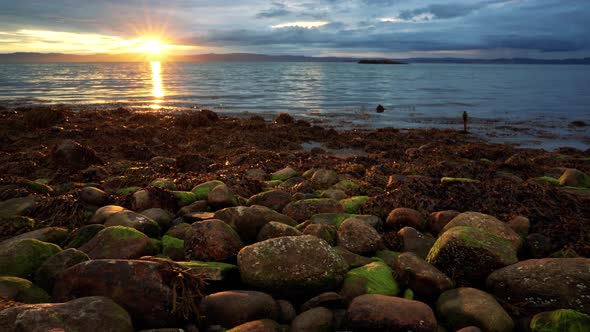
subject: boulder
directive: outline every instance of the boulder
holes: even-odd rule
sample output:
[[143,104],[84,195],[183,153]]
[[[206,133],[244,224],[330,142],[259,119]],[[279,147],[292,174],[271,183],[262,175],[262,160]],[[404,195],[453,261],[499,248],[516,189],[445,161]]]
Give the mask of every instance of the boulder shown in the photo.
[[360,210],[364,203],[368,200],[369,200],[369,196],[352,196],[354,197],[345,198],[339,201],[340,203],[344,208],[346,213],[359,213]]
[[172,260],[177,261],[181,261],[185,259],[185,253],[184,249],[185,241],[169,235],[164,235],[162,238],[162,254],[168,257]]
[[297,294],[309,292],[315,292],[332,289],[342,281],[348,269],[346,262],[324,241],[313,236],[305,235],[301,236],[274,238],[245,247],[238,253],[238,264],[243,282],[248,285],[273,292],[292,294]]
[[420,302],[396,297],[377,294],[366,294],[355,298],[351,303],[346,314],[347,322],[347,326],[355,331],[402,331],[425,332],[433,332],[437,331],[437,322],[432,310],[427,304]]
[[103,161],[99,158],[94,150],[75,141],[67,139],[69,140],[64,140],[54,147],[50,154],[51,160],[56,167],[63,168],[77,169],[78,170],[84,169],[94,164],[103,164]]
[[261,319],[271,319],[276,321],[279,317],[280,309],[275,300],[269,295],[265,293],[254,291],[242,291],[236,290],[234,291],[226,291],[213,294],[204,297],[200,304],[200,311],[206,317],[207,321],[210,325],[220,325],[227,328],[231,328],[250,321]]
[[0,275],[27,278],[31,276],[49,257],[61,251],[60,247],[56,245],[38,240],[25,238],[23,239],[0,243]]
[[301,305],[301,312],[309,310],[313,308],[320,307],[331,309],[345,308],[347,304],[344,297],[337,293],[333,292],[325,292],[314,297],[308,300]]
[[398,236],[401,241],[401,252],[411,252],[424,259],[428,254],[435,242],[435,238],[428,234],[424,234],[411,227],[407,226],[398,231]]
[[409,226],[414,228],[418,230],[423,230],[425,224],[425,220],[420,212],[413,209],[407,208],[396,208],[391,211],[388,216],[385,223],[385,229],[398,230],[405,226]]
[[517,307],[534,313],[559,309],[573,309],[590,315],[590,265],[590,258],[545,258],[543,259],[532,259],[516,263],[498,270],[489,275],[487,282],[487,287],[490,292],[501,299]]
[[73,248],[69,248],[57,253],[46,260],[37,270],[35,274],[35,283],[39,286],[48,291],[52,291],[56,277],[61,273],[68,268],[81,262],[91,260],[84,252]]
[[286,300],[277,300],[277,303],[279,307],[279,322],[281,323],[288,324],[295,318],[297,314],[295,309],[291,302],[290,302]]
[[284,181],[290,178],[297,176],[298,172],[292,168],[290,167],[286,167],[271,174],[271,180],[275,180]]
[[146,235],[135,229],[129,227],[119,226],[112,226],[102,230],[88,242],[78,249],[86,254],[92,259],[127,259],[138,258],[146,254],[147,249],[149,245],[149,239]]
[[260,319],[262,320],[257,320],[242,324],[231,329],[227,330],[227,332],[278,332],[283,331],[280,326],[276,321],[269,319]]
[[296,228],[282,223],[271,221],[262,227],[257,237],[257,241],[262,241],[273,238],[285,236],[298,236],[303,234]]
[[97,188],[88,186],[81,188],[78,194],[79,199],[83,202],[89,205],[94,206],[100,207],[108,203],[110,199],[109,195],[104,191]]
[[525,238],[529,233],[530,226],[530,222],[529,219],[523,216],[516,216],[509,220],[508,224],[517,234],[521,236],[521,238]]
[[93,216],[89,222],[89,224],[102,224],[112,215],[116,213],[126,211],[126,209],[120,206],[114,205],[108,205],[100,208],[96,210]]
[[227,185],[223,184],[215,187],[209,192],[207,199],[209,205],[215,208],[219,208],[231,206],[237,206],[237,201],[233,193]]
[[441,232],[444,227],[449,222],[454,218],[460,214],[460,212],[453,210],[447,210],[441,211],[431,213],[428,220],[428,224],[429,228],[435,235]]
[[324,332],[333,331],[334,329],[333,321],[334,317],[332,311],[323,307],[316,307],[303,312],[294,318],[290,326],[290,332]]
[[215,213],[214,218],[222,220],[233,228],[238,234],[244,243],[248,244],[255,242],[258,234],[263,226],[269,222],[272,221],[280,222],[294,227],[297,223],[291,218],[266,207],[254,205],[256,206],[246,207],[242,206],[226,208],[218,211]]
[[221,181],[215,180],[211,181],[209,181],[198,185],[194,187],[191,191],[196,195],[196,199],[199,200],[207,200],[208,196],[212,189],[216,187],[225,184]]
[[392,271],[386,263],[380,261],[377,261],[351,270],[347,272],[340,294],[349,300],[364,294],[378,294],[396,296],[399,292],[399,288],[397,283],[392,274]]
[[514,330],[514,323],[512,319],[492,295],[477,289],[471,288],[459,288],[449,290],[441,294],[436,303],[436,309],[437,315],[446,326],[454,331],[464,327],[475,326],[486,332],[509,332]]
[[0,243],[4,245],[24,239],[32,239],[54,244],[61,245],[63,244],[69,235],[68,229],[61,227],[47,227],[35,230],[18,235]]
[[324,189],[329,187],[337,182],[338,182],[338,174],[334,170],[322,169],[317,169],[313,174],[310,179],[310,181],[315,188],[320,189]]
[[155,221],[160,227],[162,231],[169,229],[172,223],[174,216],[172,213],[167,210],[160,208],[151,208],[141,212],[140,214],[145,216]]
[[475,228],[463,226],[450,228],[440,236],[427,256],[426,261],[436,267],[448,276],[450,276],[457,285],[482,285],[486,277],[494,271],[505,266],[516,263],[518,261],[513,244],[494,234]]
[[555,331],[574,332],[586,332],[590,326],[590,316],[586,314],[570,309],[559,309],[553,311],[538,313],[532,319],[530,323],[530,328],[531,332],[551,332]]
[[363,255],[364,254],[368,254],[377,251],[383,247],[383,243],[379,234],[375,229],[360,219],[350,218],[343,222],[337,232],[337,241],[338,245],[354,253]]
[[442,230],[443,233],[452,228],[458,226],[467,226],[482,230],[496,235],[511,243],[515,250],[519,250],[522,244],[522,240],[518,233],[513,230],[508,223],[505,223],[489,215],[476,212],[465,212],[460,214],[448,223]]
[[212,219],[193,223],[188,237],[185,241],[185,245],[184,250],[186,257],[191,260],[229,262],[234,261],[237,254],[244,245],[237,233],[231,227],[221,220],[217,219]]
[[362,266],[373,262],[374,261],[370,258],[364,257],[365,256],[358,255],[342,247],[337,246],[333,248],[346,262],[350,268],[354,268]]
[[98,224],[92,224],[83,226],[71,233],[66,244],[66,248],[78,248],[82,246],[92,239],[97,233],[106,228],[104,225]]
[[577,187],[590,188],[590,177],[584,173],[578,170],[574,169],[566,169],[558,180],[560,185],[565,186]]
[[430,300],[436,298],[443,292],[453,287],[453,283],[451,279],[444,274],[439,270],[422,259],[413,253],[407,252],[399,255],[394,263],[394,272],[400,282],[408,286],[418,297]]
[[129,314],[120,306],[111,299],[99,296],[81,298],[64,303],[48,303],[13,307],[0,312],[0,324],[5,332],[34,331],[74,331],[97,332],[133,332],[134,330]]
[[322,198],[317,198],[313,199],[307,199],[291,202],[281,211],[286,215],[292,218],[298,222],[302,222],[310,218],[312,215],[322,213],[341,213],[345,212],[343,206],[338,202],[330,199]]
[[157,261],[100,259],[83,262],[71,267],[57,277],[53,293],[53,298],[58,301],[66,301],[70,299],[88,296],[104,296],[110,298],[124,308],[131,315],[135,328],[154,328],[178,325],[180,323],[196,319],[197,312],[196,305],[200,297],[201,280],[187,272],[185,268],[170,261],[162,259]]
[[32,208],[35,203],[40,199],[34,196],[24,197],[12,198],[5,201],[0,202],[0,217],[9,217],[19,215],[21,215]]
[[115,226],[123,226],[133,228],[141,232],[150,237],[159,237],[160,232],[160,228],[157,222],[145,216],[135,212],[129,211],[125,211],[121,212],[115,213],[108,217],[104,223],[104,226],[108,227]]
[[9,217],[0,217],[0,242],[5,238],[10,238],[23,233],[31,231],[35,226],[35,220],[31,218],[22,216],[11,216]]
[[287,191],[276,189],[262,192],[258,194],[252,196],[248,199],[247,204],[249,206],[256,205],[263,206],[267,207],[276,211],[282,211],[283,208],[293,200],[292,196]]
[[9,300],[25,303],[43,303],[52,301],[50,295],[41,288],[35,285],[30,281],[22,278],[9,276],[0,277],[0,299]]
[[327,242],[329,245],[334,246],[336,245],[337,237],[337,230],[335,226],[324,224],[308,224],[303,230],[303,234],[307,235],[311,235],[323,240]]
[[323,190],[320,195],[320,198],[327,198],[339,201],[347,197],[348,195],[343,191],[339,189],[330,189],[326,190]]

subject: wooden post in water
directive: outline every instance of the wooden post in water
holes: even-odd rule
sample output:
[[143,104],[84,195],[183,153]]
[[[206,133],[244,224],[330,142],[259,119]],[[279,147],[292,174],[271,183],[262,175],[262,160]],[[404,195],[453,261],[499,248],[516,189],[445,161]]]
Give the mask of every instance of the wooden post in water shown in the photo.
[[466,111],[464,111],[462,117],[463,118],[464,132],[467,132],[467,125],[468,119],[468,115]]

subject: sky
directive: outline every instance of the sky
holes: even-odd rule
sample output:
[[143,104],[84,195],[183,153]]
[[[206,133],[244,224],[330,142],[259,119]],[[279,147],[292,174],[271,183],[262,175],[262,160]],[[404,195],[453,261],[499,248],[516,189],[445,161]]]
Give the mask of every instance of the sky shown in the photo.
[[549,59],[590,57],[590,0],[416,0],[412,1],[394,0],[241,0],[95,0],[91,1],[73,0],[0,0],[0,53],[25,52],[53,52],[79,54],[143,52],[149,40],[159,40],[167,45],[166,52],[171,54],[227,53],[238,52],[319,56],[362,56],[399,58],[414,57],[453,57],[476,58],[525,57]]

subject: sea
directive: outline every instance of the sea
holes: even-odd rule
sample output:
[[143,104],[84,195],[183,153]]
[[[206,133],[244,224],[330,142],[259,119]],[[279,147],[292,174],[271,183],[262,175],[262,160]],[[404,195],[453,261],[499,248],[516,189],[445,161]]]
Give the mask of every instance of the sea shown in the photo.
[[[456,64],[373,65],[352,63],[282,62],[235,62],[177,63],[153,61],[138,63],[0,63],[0,104],[10,109],[29,105],[48,104],[66,104],[76,109],[126,107],[145,112],[180,112],[198,109],[210,109],[222,115],[247,117],[257,115],[270,119],[283,111],[311,123],[342,129],[370,129],[392,127],[403,129],[430,128],[463,129],[462,114],[467,111],[469,131],[489,141],[550,150],[565,146],[586,150],[590,147],[590,65]],[[375,111],[379,104],[386,108],[382,114]]]

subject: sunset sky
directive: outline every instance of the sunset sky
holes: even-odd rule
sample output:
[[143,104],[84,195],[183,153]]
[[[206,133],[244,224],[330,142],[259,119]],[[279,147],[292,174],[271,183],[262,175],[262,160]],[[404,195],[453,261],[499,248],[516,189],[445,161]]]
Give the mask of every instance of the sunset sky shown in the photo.
[[170,54],[221,53],[240,52],[321,56],[451,57],[469,57],[482,58],[505,57],[561,58],[590,56],[590,0],[495,0],[475,1],[461,0],[449,1],[427,0],[406,1],[400,0],[297,0],[293,1],[177,0],[162,1],[148,0],[113,0],[91,1],[69,0],[36,1],[28,0],[0,0],[0,53],[25,52],[54,52],[78,54],[144,52],[146,44],[156,40],[166,44],[165,51]]

